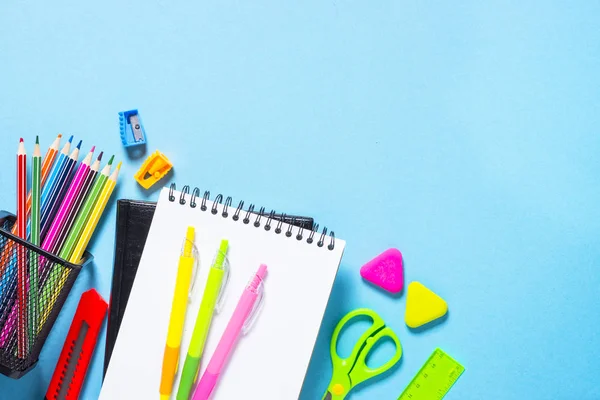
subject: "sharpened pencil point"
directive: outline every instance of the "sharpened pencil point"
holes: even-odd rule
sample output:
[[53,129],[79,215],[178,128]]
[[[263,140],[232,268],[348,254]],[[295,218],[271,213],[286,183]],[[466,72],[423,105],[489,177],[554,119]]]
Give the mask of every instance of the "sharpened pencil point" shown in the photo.
[[121,168],[122,164],[122,162],[119,162],[117,165],[116,169],[119,170]]
[[114,159],[114,155],[112,155],[108,162],[108,165],[112,165]]
[[71,135],[68,141],[70,143],[72,143],[72,141],[74,137],[75,136]]
[[81,139],[76,147],[78,149],[80,149],[82,142],[82,141]]
[[39,137],[40,136],[36,135],[36,139],[35,144],[39,144]]
[[20,142],[24,142],[23,138],[20,138]]
[[60,139],[62,138],[62,134],[60,132],[58,135],[59,140]]
[[90,151],[91,152],[93,153],[95,150],[96,146],[93,146]]
[[103,152],[104,151],[101,151],[97,159],[99,161],[101,161],[102,160]]

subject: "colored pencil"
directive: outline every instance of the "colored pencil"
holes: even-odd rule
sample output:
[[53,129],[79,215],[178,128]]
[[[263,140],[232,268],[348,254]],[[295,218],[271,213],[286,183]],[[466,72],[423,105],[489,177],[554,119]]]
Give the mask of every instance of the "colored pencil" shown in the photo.
[[[40,200],[42,164],[39,142],[39,138],[37,136],[33,154],[32,183],[31,194],[32,192],[31,203],[31,243],[40,246]],[[33,339],[37,332],[38,310],[37,306],[38,286],[38,267],[39,257],[37,253],[32,252],[31,256],[29,272],[29,287],[28,291],[29,313],[29,324],[30,346],[32,346]]]
[[111,195],[114,190],[118,176],[122,164],[120,161],[115,170],[108,179],[89,217],[88,221],[74,250],[70,257],[69,261],[73,263],[79,263],[101,217]]
[[[89,194],[85,196],[85,200],[81,209],[77,214],[75,221],[63,246],[61,246],[59,257],[66,260],[77,242],[79,235],[85,226],[87,218],[102,190],[109,175],[114,156],[113,155],[93,184]],[[48,268],[48,262],[41,257],[39,264],[38,271],[38,294],[39,298],[38,309],[38,314],[43,312],[50,299],[50,295],[57,295],[61,292],[55,290],[58,285],[58,278],[49,278],[60,273],[60,267],[55,264],[52,268]],[[15,328],[17,311],[14,305],[7,320],[1,330],[0,335],[0,348],[4,348],[10,341]],[[38,334],[45,323],[51,309],[38,321],[37,328]],[[98,169],[101,156],[93,165],[94,170]],[[54,304],[56,298],[53,298],[51,303]],[[40,286],[43,290],[39,290]]]
[[[95,181],[90,192],[87,196],[82,207],[78,214],[65,242],[60,251],[59,257],[63,259],[68,260],[84,228],[89,216],[93,209],[95,204],[101,193],[109,176],[111,167],[114,157],[112,156]],[[49,293],[54,291],[52,287],[48,287],[54,279],[47,279],[52,272],[47,270],[44,284],[46,289],[40,299],[40,309],[43,313],[46,309],[46,306],[50,301]],[[0,334],[0,346],[2,346],[2,339],[5,333],[4,330]],[[38,327],[38,332],[46,320],[42,316],[42,322]],[[47,315],[51,310],[49,308]]]
[[[17,280],[18,296],[18,321],[17,328],[18,358],[25,358],[27,353],[26,311],[27,303],[25,287],[26,275],[25,265],[26,255],[25,247],[18,246]],[[27,189],[27,164],[26,153],[23,139],[21,138],[19,144],[17,155],[17,215],[18,233],[19,237],[26,239],[27,213],[26,207]]]
[[[43,186],[45,181],[54,162],[58,153],[58,150],[62,134],[59,134],[49,148],[43,160],[41,168],[41,186]],[[32,199],[32,191],[30,191],[27,198],[27,214],[29,215],[31,209]],[[3,254],[7,255],[11,253],[12,247],[7,246],[12,246],[13,242],[7,242],[4,249]],[[4,271],[6,267],[9,263],[0,263],[0,277],[2,276]],[[18,224],[15,224],[12,229],[12,234],[17,234]],[[30,232],[30,222],[29,220],[27,231]]]
[[50,205],[52,196],[53,197],[56,190],[56,186],[60,178],[64,171],[69,155],[71,143],[73,137],[71,136],[58,155],[56,161],[51,169],[48,177],[42,189],[41,195],[40,218],[46,213]]
[[60,145],[60,141],[63,135],[59,133],[57,137],[48,149],[43,159],[41,167],[41,171],[40,176],[41,174],[40,188],[44,185],[54,161],[58,154],[58,150]]
[[[40,189],[44,184],[48,176],[50,171],[57,156],[60,143],[60,139],[62,138],[62,134],[59,134],[55,139],[48,149],[41,163],[40,176]],[[27,205],[26,205],[28,216],[31,211],[32,199],[32,190],[30,190],[27,197]],[[36,144],[40,145],[39,144],[39,138],[40,137],[36,136]],[[28,237],[30,231],[28,228]]]
[[[0,297],[2,298],[0,307],[4,308],[10,305],[14,300],[14,294],[16,282],[13,281],[14,267],[16,265],[18,257],[13,251],[14,242],[8,242],[5,247],[3,253],[11,258],[9,262],[0,263],[0,276],[2,276],[2,282],[0,285]],[[62,135],[59,135],[55,140],[48,150],[41,169],[46,171],[46,176],[42,175],[42,182],[52,174],[47,171],[52,171],[56,174],[60,168],[60,165],[68,154],[72,137],[71,137],[63,150],[65,155],[61,154],[58,159],[55,165],[54,160],[57,155],[58,146]],[[27,222],[27,238],[29,238],[31,220]],[[12,231],[14,235],[17,233],[18,224],[15,224]],[[41,203],[44,204],[44,194],[42,191],[42,198]],[[29,204],[26,211],[29,215]],[[8,267],[8,271],[5,275],[4,273]],[[2,342],[0,337],[0,343]]]
[[113,155],[107,164],[103,169],[94,183],[90,192],[87,196],[84,203],[79,212],[63,246],[59,254],[59,257],[66,260],[69,260],[89,217],[94,207],[96,202],[99,197],[110,174],[111,167],[114,157]]
[[[60,139],[62,138],[62,134],[59,134],[48,149],[43,159],[41,166],[41,179],[40,188],[43,187],[49,175],[52,166],[57,156],[60,143]],[[27,209],[28,217],[31,209],[32,195],[32,191],[29,191],[27,201]],[[30,222],[29,220],[27,232],[29,238],[30,236]],[[35,140],[38,140],[37,136]]]
[[60,230],[64,229],[64,224],[68,214],[73,206],[77,195],[83,186],[86,176],[90,169],[90,165],[95,147],[95,145],[81,163],[78,168],[73,179],[69,185],[63,200],[54,218],[42,243],[42,249],[52,252],[54,246],[55,246]]
[[101,152],[94,163],[90,167],[84,179],[84,182],[81,189],[77,194],[73,206],[69,211],[64,224],[64,228],[60,230],[58,238],[50,252],[54,254],[59,254],[74,223],[76,217],[92,187],[92,185],[98,173],[103,154],[103,152]]
[[[40,200],[40,220],[42,214],[47,207],[53,192],[55,189],[56,183],[63,171],[67,161],[73,136],[71,136],[58,155],[53,155],[54,151],[53,147],[58,147],[56,139],[47,155],[49,158],[46,167],[50,171],[47,175],[46,182],[42,188]],[[4,276],[0,294],[2,298],[1,308],[12,307],[12,310],[8,320],[5,324],[0,335],[0,347],[4,347],[10,336],[4,333],[9,330],[12,332],[17,319],[17,315],[15,297],[15,292],[18,286],[13,277],[11,272],[18,262],[18,255],[14,254],[9,263],[9,269]],[[52,157],[56,157],[56,162],[50,163]],[[31,221],[29,221],[27,231],[30,232],[30,225]]]
[[52,221],[60,206],[69,184],[72,172],[77,162],[82,141],[80,141],[77,146],[66,160],[65,165],[54,186],[54,190],[51,192],[47,202],[47,206],[44,211],[44,205],[42,205],[41,219],[41,240],[43,241],[50,227]]
[[[79,264],[87,246],[96,228],[111,195],[114,190],[120,169],[122,163],[119,163],[105,183],[100,193],[95,201],[92,210],[88,211],[89,215],[78,241],[69,258],[68,261],[72,263]],[[42,293],[42,304],[47,302],[48,306],[41,308],[42,312],[41,325],[43,325],[47,319],[62,288],[68,277],[68,272],[63,270],[62,274],[57,285],[53,288],[50,288]],[[54,292],[49,296],[49,292]],[[82,212],[86,210],[82,209]]]
[[[42,243],[42,249],[54,254],[57,254],[62,243],[58,243],[59,236],[66,228],[66,220],[69,214],[75,206],[75,202],[79,193],[81,190],[90,171],[90,165],[95,147],[95,145],[79,165],[74,177],[68,186],[67,191],[54,219]],[[40,273],[42,278],[41,285],[43,286],[49,272],[48,270],[49,264],[45,259],[40,266]]]

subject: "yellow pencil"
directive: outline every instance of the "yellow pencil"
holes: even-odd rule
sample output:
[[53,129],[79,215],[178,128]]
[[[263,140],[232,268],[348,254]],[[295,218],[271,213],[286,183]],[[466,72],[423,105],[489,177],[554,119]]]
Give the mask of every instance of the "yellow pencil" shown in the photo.
[[[90,214],[86,225],[68,261],[72,263],[78,264],[81,259],[98,223],[115,187],[119,171],[122,163],[120,162],[107,180]],[[39,327],[43,326],[49,315],[69,275],[67,270],[64,270],[61,276],[50,300],[50,305],[43,310],[43,313]]]

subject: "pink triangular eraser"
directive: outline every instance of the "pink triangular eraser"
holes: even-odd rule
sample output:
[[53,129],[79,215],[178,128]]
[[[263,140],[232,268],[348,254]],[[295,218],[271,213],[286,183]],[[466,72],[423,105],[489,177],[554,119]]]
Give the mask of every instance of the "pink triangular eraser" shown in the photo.
[[361,268],[360,273],[363,278],[368,281],[392,293],[397,293],[401,291],[403,287],[403,264],[401,252],[398,249],[392,248],[385,251],[367,263]]

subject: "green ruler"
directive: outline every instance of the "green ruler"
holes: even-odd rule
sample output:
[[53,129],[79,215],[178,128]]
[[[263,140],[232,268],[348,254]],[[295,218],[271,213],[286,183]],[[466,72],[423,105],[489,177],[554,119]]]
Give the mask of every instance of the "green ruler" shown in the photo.
[[400,396],[398,400],[440,400],[444,397],[460,376],[464,372],[465,368],[438,347],[432,354],[407,387]]

